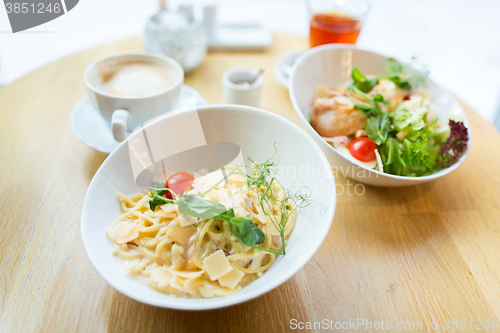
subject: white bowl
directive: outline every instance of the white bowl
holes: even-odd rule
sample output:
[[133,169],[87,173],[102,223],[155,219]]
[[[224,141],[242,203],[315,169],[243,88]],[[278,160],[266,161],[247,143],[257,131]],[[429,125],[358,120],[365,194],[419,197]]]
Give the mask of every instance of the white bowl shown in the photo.
[[[303,267],[315,253],[328,233],[334,214],[336,200],[335,183],[331,169],[324,154],[310,137],[296,125],[286,119],[269,112],[252,107],[232,105],[213,105],[190,110],[181,110],[172,112],[155,119],[144,126],[151,147],[156,142],[161,142],[163,146],[172,145],[173,138],[180,139],[190,137],[185,120],[192,119],[188,127],[196,127],[197,118],[207,142],[230,142],[238,145],[245,159],[250,157],[257,162],[263,162],[274,153],[273,143],[276,142],[277,150],[275,158],[284,169],[279,175],[278,179],[284,186],[291,185],[293,190],[305,185],[310,189],[314,202],[298,214],[296,226],[286,246],[287,254],[279,257],[271,268],[261,277],[231,296],[208,299],[180,298],[163,294],[139,282],[125,273],[120,260],[111,253],[112,247],[104,231],[121,215],[119,201],[116,195],[121,192],[127,196],[144,190],[136,184],[129,156],[129,146],[136,148],[134,141],[143,137],[143,131],[134,132],[109,155],[95,175],[88,189],[83,206],[81,221],[81,230],[84,246],[91,263],[106,282],[120,292],[138,301],[157,306],[176,309],[192,310],[213,309],[232,305],[249,300],[265,293],[285,282]],[[183,137],[176,137],[174,132],[179,127],[183,133]],[[152,140],[152,135],[163,135]]]
[[324,85],[331,87],[339,86],[345,87],[352,82],[351,75],[351,69],[357,67],[366,75],[377,75],[386,73],[385,66],[387,56],[377,53],[357,48],[351,45],[335,44],[328,44],[311,49],[303,54],[294,64],[289,83],[289,94],[295,110],[302,122],[305,129],[318,144],[326,155],[332,166],[336,168],[338,172],[346,177],[369,185],[389,187],[394,187],[420,184],[443,176],[458,168],[465,160],[469,152],[471,144],[470,126],[462,108],[453,96],[428,78],[426,87],[433,97],[431,102],[436,106],[438,119],[446,120],[451,116],[460,116],[469,132],[469,138],[467,150],[457,163],[448,168],[439,171],[431,175],[419,177],[406,177],[387,174],[360,166],[350,161],[341,155],[317,133],[308,121],[311,107],[318,85]]

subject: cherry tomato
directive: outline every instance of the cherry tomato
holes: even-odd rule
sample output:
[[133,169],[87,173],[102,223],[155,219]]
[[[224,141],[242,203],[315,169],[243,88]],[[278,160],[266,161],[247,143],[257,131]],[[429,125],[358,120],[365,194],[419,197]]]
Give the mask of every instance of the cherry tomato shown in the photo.
[[[185,189],[191,185],[195,178],[191,174],[184,172],[179,172],[172,175],[167,179],[166,186],[168,188],[175,192],[177,195],[181,195]],[[165,197],[169,199],[174,199],[169,191],[166,190]]]
[[360,161],[364,162],[368,162],[372,161],[376,159],[375,150],[378,148],[374,141],[367,137],[360,137],[351,142],[348,148],[352,156]]
[[410,100],[411,95],[410,94],[406,94],[408,95],[405,95],[403,99],[404,101],[409,100]]

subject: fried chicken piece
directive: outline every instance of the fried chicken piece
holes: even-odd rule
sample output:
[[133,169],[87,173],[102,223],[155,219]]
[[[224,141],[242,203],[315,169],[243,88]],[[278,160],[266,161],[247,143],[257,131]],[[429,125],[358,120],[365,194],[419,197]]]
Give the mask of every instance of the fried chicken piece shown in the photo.
[[366,118],[361,111],[354,109],[354,103],[348,98],[345,96],[339,95],[334,97],[330,97],[317,98],[314,100],[311,112],[311,124],[320,135],[326,137],[331,137],[354,134],[358,129],[364,129],[364,122]]

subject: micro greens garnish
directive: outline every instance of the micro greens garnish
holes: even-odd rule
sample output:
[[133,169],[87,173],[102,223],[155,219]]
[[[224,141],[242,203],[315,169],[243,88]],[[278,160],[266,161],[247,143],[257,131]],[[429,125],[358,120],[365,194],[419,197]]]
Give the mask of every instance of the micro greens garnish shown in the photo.
[[266,161],[262,163],[256,163],[249,158],[253,165],[245,167],[252,169],[251,174],[242,173],[247,179],[247,185],[250,190],[254,190],[258,195],[260,204],[262,208],[264,215],[268,216],[276,229],[280,232],[282,252],[269,249],[253,246],[252,247],[260,249],[269,252],[281,255],[285,255],[285,228],[291,214],[298,208],[306,208],[309,204],[309,195],[300,193],[301,189],[294,194],[287,192],[283,199],[279,199],[275,198],[275,190],[277,186],[273,181],[277,182],[276,175],[276,171],[277,163],[273,160],[277,150],[276,145],[274,145],[275,153]]
[[[200,195],[186,194],[179,196],[169,188],[165,187],[165,183],[156,183],[154,187],[150,187],[151,198],[149,202],[151,211],[155,211],[157,206],[168,204],[176,204],[180,213],[201,219],[217,218],[227,222],[230,226],[230,231],[233,236],[244,244],[255,249],[261,250],[280,255],[285,255],[285,228],[291,214],[298,208],[303,208],[309,205],[309,195],[300,193],[300,189],[294,194],[287,192],[283,199],[276,199],[275,194],[278,185],[276,177],[276,170],[277,164],[273,159],[277,150],[274,144],[275,152],[266,162],[256,163],[250,158],[251,166],[237,166],[222,179]],[[274,226],[280,233],[282,250],[278,251],[257,246],[265,241],[265,235],[254,223],[251,217],[236,217],[232,208],[228,210],[225,206],[220,203],[201,198],[212,190],[231,175],[236,173],[246,178],[248,189],[255,191],[258,195],[259,201],[265,216],[269,217]],[[175,200],[163,198],[167,190],[171,193]],[[245,169],[250,169],[250,174],[245,173]]]

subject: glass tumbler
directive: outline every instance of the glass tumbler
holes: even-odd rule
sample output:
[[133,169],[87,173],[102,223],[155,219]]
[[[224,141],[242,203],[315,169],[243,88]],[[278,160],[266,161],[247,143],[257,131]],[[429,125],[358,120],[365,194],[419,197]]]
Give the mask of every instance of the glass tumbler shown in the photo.
[[320,45],[332,43],[338,43],[355,44],[360,33],[363,22],[370,10],[371,6],[369,0],[309,0],[310,30],[309,39],[311,48]]

